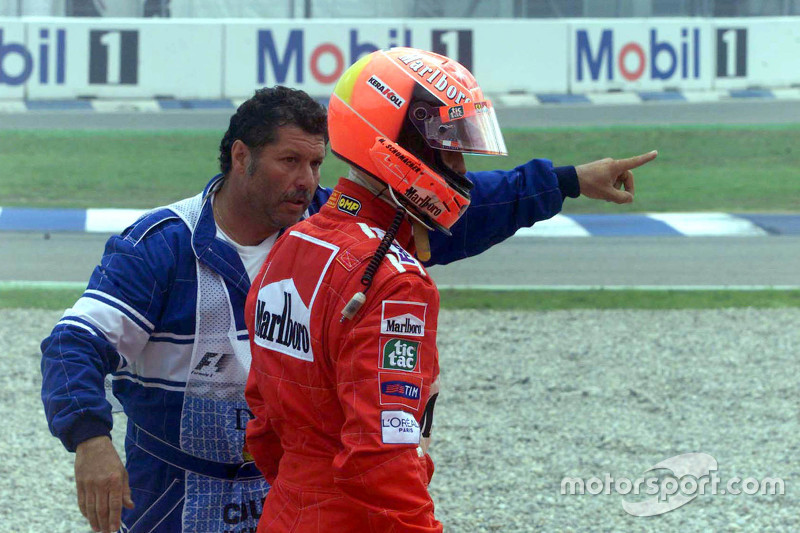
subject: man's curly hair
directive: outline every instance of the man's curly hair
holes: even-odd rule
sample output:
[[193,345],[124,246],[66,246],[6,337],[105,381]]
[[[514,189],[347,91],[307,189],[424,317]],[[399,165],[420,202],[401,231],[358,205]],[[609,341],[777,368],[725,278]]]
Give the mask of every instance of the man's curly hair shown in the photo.
[[293,125],[312,135],[323,135],[326,145],[328,141],[327,126],[327,114],[325,108],[303,91],[281,86],[258,89],[252,97],[240,105],[236,112],[230,119],[229,127],[221,141],[219,160],[222,174],[227,175],[231,168],[231,149],[234,142],[238,139],[253,150],[275,142],[278,136],[278,128],[289,125]]

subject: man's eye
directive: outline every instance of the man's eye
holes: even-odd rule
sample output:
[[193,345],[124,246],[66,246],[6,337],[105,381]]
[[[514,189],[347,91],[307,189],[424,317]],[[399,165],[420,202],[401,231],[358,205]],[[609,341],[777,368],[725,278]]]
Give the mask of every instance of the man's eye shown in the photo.
[[293,163],[297,161],[297,158],[295,157],[287,157],[283,159],[287,162],[292,163]]

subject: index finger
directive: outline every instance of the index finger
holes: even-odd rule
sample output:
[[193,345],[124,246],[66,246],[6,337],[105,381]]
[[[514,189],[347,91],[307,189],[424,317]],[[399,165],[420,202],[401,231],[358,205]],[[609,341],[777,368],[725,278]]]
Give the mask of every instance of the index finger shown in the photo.
[[108,514],[107,518],[110,531],[116,532],[120,528],[122,504],[122,488],[115,484],[110,490],[108,496]]
[[657,150],[654,150],[643,154],[629,158],[617,160],[616,162],[618,166],[625,170],[630,170],[636,168],[645,164],[655,159],[658,154]]

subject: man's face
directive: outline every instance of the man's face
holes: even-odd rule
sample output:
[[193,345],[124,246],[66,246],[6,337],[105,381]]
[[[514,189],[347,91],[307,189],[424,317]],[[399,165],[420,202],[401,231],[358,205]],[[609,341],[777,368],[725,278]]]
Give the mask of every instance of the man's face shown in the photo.
[[453,151],[441,150],[440,152],[443,162],[452,170],[462,175],[464,175],[467,171],[463,155],[462,153]]
[[276,231],[289,226],[297,222],[309,206],[320,179],[319,170],[325,156],[325,142],[323,136],[310,134],[296,126],[285,126],[278,129],[277,141],[255,150],[248,150],[249,154],[244,165],[245,171],[243,182],[248,204],[253,207],[253,214]]

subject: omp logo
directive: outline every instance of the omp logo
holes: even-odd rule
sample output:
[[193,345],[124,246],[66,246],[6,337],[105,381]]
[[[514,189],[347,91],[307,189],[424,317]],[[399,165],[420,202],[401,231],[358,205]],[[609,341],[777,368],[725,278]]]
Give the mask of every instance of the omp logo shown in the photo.
[[207,377],[212,377],[215,373],[223,372],[230,362],[232,358],[232,354],[217,353],[207,352],[198,363],[192,371],[191,374]]
[[427,214],[436,217],[440,216],[444,210],[435,203],[437,200],[430,191],[423,191],[423,195],[418,188],[412,186],[407,189],[405,193],[405,197],[421,210]]
[[424,336],[425,324],[425,315],[427,304],[415,302],[397,301],[384,301],[382,304],[381,334],[391,334],[407,336]]
[[[303,303],[291,279],[280,282],[269,284],[259,291],[255,309],[254,342],[258,345],[302,360],[313,361],[313,355],[310,349],[310,338],[309,329],[310,313]],[[280,311],[276,309],[278,302],[282,303]]]
[[398,109],[400,109],[405,103],[405,99],[396,94],[392,89],[376,76],[374,75],[367,80],[367,84],[371,86]]
[[419,350],[420,342],[394,338],[390,338],[381,340],[381,367],[387,369],[408,372],[412,372],[416,369],[419,358]]
[[339,198],[337,204],[337,209],[353,216],[356,216],[359,212],[361,208],[361,204],[358,200],[342,194]]

